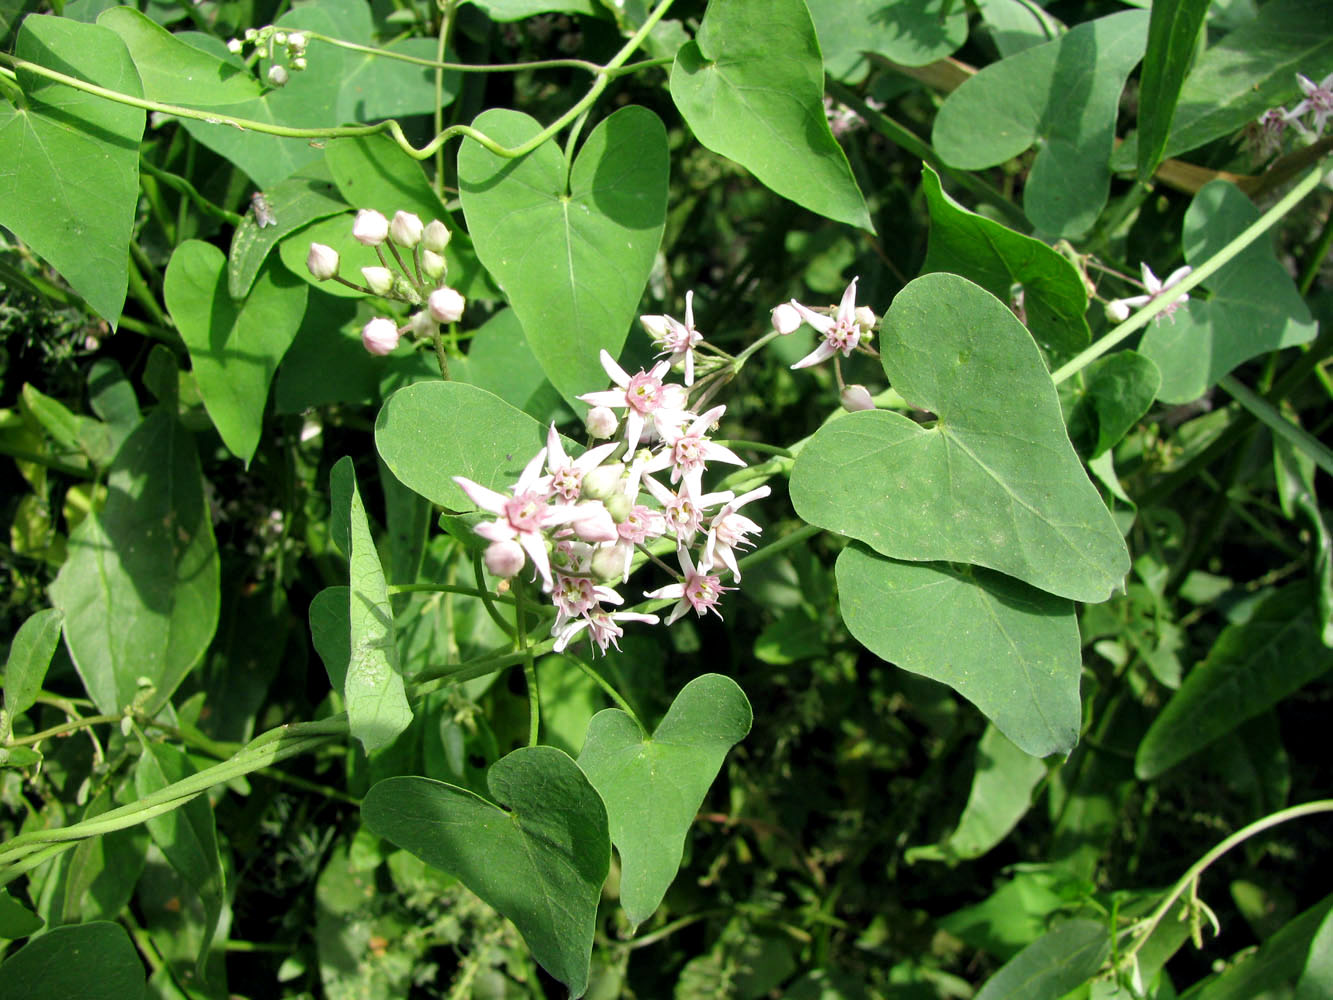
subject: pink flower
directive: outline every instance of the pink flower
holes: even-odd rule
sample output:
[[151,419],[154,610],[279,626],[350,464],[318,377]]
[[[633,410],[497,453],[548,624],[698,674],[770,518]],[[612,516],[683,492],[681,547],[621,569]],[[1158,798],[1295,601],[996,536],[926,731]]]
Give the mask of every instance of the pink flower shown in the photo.
[[547,446],[547,470],[550,475],[551,488],[565,501],[572,503],[580,497],[584,476],[590,471],[599,467],[604,459],[619,446],[615,441],[587,450],[577,459],[570,459],[564,450],[554,423],[548,429]]
[[686,318],[683,324],[668,315],[640,317],[641,323],[653,339],[655,344],[663,349],[658,356],[669,355],[668,362],[673,365],[684,362],[684,386],[692,386],[694,382],[694,366],[693,349],[704,339],[695,327],[692,306],[693,290],[686,292]]
[[678,598],[677,603],[665,621],[665,625],[671,625],[687,611],[693,609],[700,618],[711,610],[721,618],[715,607],[723,592],[737,588],[723,587],[718,576],[709,574],[710,565],[705,561],[696,568],[685,548],[681,547],[676,551],[683,573],[682,581],[644,594],[648,599],[663,599]]
[[514,494],[511,498],[460,476],[453,477],[454,481],[480,509],[499,515],[495,521],[478,524],[474,529],[477,534],[491,542],[516,540],[538,571],[547,590],[552,586],[550,563],[546,545],[546,530],[571,521],[577,514],[572,506],[548,504],[549,484],[540,474],[547,453],[543,447],[527,465],[513,489]]
[[[1107,311],[1113,320],[1121,322],[1128,317],[1130,311],[1142,307],[1164,295],[1191,273],[1192,268],[1188,266],[1182,267],[1171,273],[1165,281],[1159,281],[1146,263],[1141,263],[1141,272],[1146,294],[1113,300],[1107,304]],[[1171,317],[1174,312],[1189,299],[1188,293],[1180,296],[1157,315],[1158,321],[1162,316]]]
[[1297,74],[1298,84],[1306,97],[1284,115],[1286,120],[1296,125],[1299,130],[1308,135],[1308,132],[1297,119],[1308,111],[1313,113],[1313,131],[1316,136],[1322,135],[1326,123],[1329,117],[1333,116],[1333,74],[1329,74],[1318,85],[1302,74]]
[[729,502],[715,515],[710,523],[705,544],[703,561],[712,567],[719,561],[729,569],[736,581],[740,582],[741,576],[735,555],[735,549],[752,545],[746,536],[760,533],[761,527],[750,519],[735,512],[750,501],[769,496],[772,490],[766,485],[744,494]]
[[810,326],[823,335],[824,339],[809,355],[792,365],[792,370],[813,366],[841,352],[844,357],[849,356],[860,340],[862,329],[857,319],[855,302],[857,278],[853,278],[845,290],[835,316],[831,317],[814,311],[792,299],[790,304]]
[[631,378],[606,351],[602,350],[600,354],[601,363],[611,380],[619,388],[584,394],[576,398],[593,406],[604,406],[614,409],[626,409],[626,438],[630,455],[635,451],[647,425],[651,423],[658,434],[666,427],[677,426],[684,421],[686,415],[679,393],[669,391],[680,387],[664,386],[661,380],[670,369],[669,361],[660,361],[648,372],[641,371]]
[[649,624],[656,624],[659,620],[658,616],[633,612],[607,612],[600,610],[590,612],[583,617],[572,621],[565,626],[553,647],[554,652],[562,652],[575,637],[584,629],[590,629],[590,634],[604,655],[608,646],[614,646],[619,650],[618,639],[623,636],[623,630],[617,623],[623,621],[633,621]]
[[400,331],[394,322],[390,319],[377,317],[370,320],[363,327],[361,337],[363,345],[368,352],[374,355],[383,356],[388,355],[397,347],[400,337]]
[[673,492],[646,475],[642,478],[645,486],[661,506],[667,529],[681,545],[689,544],[701,527],[707,508],[720,503],[726,503],[734,499],[734,494],[728,491],[699,495],[689,481],[682,482],[679,492]]
[[701,478],[707,461],[720,461],[744,467],[746,463],[732,451],[707,439],[705,434],[717,421],[725,411],[725,405],[717,405],[696,418],[687,429],[669,428],[663,437],[667,447],[647,462],[641,471],[652,472],[671,467],[670,481],[673,485],[683,479],[691,485],[696,493],[701,490]]
[[552,636],[558,634],[570,620],[593,610],[601,610],[600,605],[602,601],[615,605],[623,604],[623,599],[613,588],[595,584],[590,579],[557,574],[551,597],[557,609],[557,617],[551,631]]

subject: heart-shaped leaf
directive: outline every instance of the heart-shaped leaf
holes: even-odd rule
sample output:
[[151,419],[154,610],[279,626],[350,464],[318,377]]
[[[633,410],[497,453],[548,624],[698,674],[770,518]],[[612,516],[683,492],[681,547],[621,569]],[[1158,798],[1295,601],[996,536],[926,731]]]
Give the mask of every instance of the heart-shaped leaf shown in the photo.
[[883,365],[893,387],[911,404],[939,415],[937,424],[928,429],[893,411],[854,412],[828,422],[802,449],[792,472],[791,497],[797,511],[807,522],[859,539],[890,559],[971,563],[996,569],[1060,596],[1093,603],[1105,600],[1130,568],[1124,540],[1068,440],[1055,390],[1031,336],[1002,303],[966,279],[943,273],[919,277],[899,293],[883,320],[880,345]]
[[1079,236],[1093,224],[1106,201],[1111,174],[1107,163],[1113,147],[1118,100],[1129,74],[1144,52],[1149,16],[1147,11],[1126,11],[1081,24],[1057,40],[1030,48],[981,70],[952,93],[941,108],[933,129],[933,145],[946,164],[965,169],[978,169],[1008,161],[1042,140],[1024,189],[1024,211],[1038,229],[1052,235]]
[[384,404],[376,420],[375,440],[380,456],[401,483],[433,502],[451,510],[470,510],[474,505],[452,480],[452,476],[463,476],[491,489],[503,490],[511,486],[545,441],[541,426],[531,417],[488,392],[463,382],[420,382],[397,391]]
[[[1208,300],[1193,298],[1170,318],[1158,318],[1143,337],[1139,350],[1158,365],[1163,379],[1157,397],[1167,403],[1184,403],[1195,399],[1245,360],[1285,347],[1308,342],[1315,337],[1318,328],[1288,272],[1276,258],[1272,244],[1261,239],[1249,245],[1203,283],[1212,294]],[[1259,218],[1258,208],[1233,185],[1220,179],[1201,188],[1186,213],[1183,236],[1186,259],[1195,266],[1211,258]]]
[[[550,140],[517,161],[497,156],[472,140],[465,140],[458,154],[460,198],[477,254],[508,297],[533,352],[553,385],[568,399],[602,387],[607,379],[598,359],[600,349],[619,356],[651,270],[665,224],[668,160],[665,129],[655,114],[640,106],[627,106],[602,121],[588,137],[568,173],[560,148]],[[540,125],[525,113],[494,108],[475,119],[474,127],[508,148],[516,147],[540,133]]]
[[560,749],[538,746],[518,749],[491,766],[487,784],[500,807],[466,789],[420,777],[392,777],[374,784],[362,803],[362,818],[371,830],[456,878],[516,925],[537,961],[578,998],[586,990],[598,900],[609,869],[610,849],[606,810],[599,795],[575,762]]
[[[138,197],[138,160],[146,113],[51,81],[20,68],[17,78],[27,98],[22,108],[0,101],[0,198],[0,224],[9,229],[58,270],[95,311],[114,325],[118,322],[127,286],[127,255]],[[120,38],[108,29],[54,16],[32,14],[24,20],[15,45],[16,56],[137,98],[142,93],[135,67]]]
[[612,840],[620,855],[622,865],[620,901],[631,924],[638,926],[654,912],[677,873],[689,828],[728,751],[748,733],[753,719],[750,705],[739,685],[723,675],[707,674],[693,680],[683,688],[650,738],[626,712],[607,708],[592,718],[578,762],[606,804]]
[[700,144],[747,167],[769,189],[819,214],[874,232],[868,209],[842,149],[833,137],[824,112],[824,66],[813,22],[803,0],[730,0],[708,7],[695,39],[679,49],[670,76],[671,97]]
[[1070,407],[1068,422],[1071,437],[1081,442],[1087,439],[1090,457],[1096,458],[1104,454],[1121,440],[1148,410],[1156,396],[1161,383],[1161,375],[1156,365],[1148,358],[1134,351],[1123,350],[1093,362],[1083,371],[1083,383]]
[[246,298],[239,304],[229,297],[226,258],[216,247],[196,239],[181,244],[173,254],[164,279],[164,295],[168,309],[187,347],[204,405],[228,449],[248,464],[258,446],[270,381],[300,326],[305,307],[307,286],[280,267],[270,266],[259,274]]
[[943,191],[938,174],[928,165],[923,164],[923,188],[931,218],[927,257],[921,266],[921,273],[947,271],[970,279],[1003,301],[1008,301],[1014,284],[1021,285],[1028,326],[1037,342],[1053,354],[1068,355],[1087,346],[1091,336],[1085,317],[1088,295],[1082,279],[1072,264],[1044,242],[1011,230],[1002,224],[965,209]]
[[1077,741],[1081,716],[1079,692],[1081,661],[1078,629],[1072,603],[984,569],[961,570],[939,563],[908,563],[885,559],[859,545],[851,545],[841,552],[836,563],[840,612],[851,634],[876,655],[904,669],[944,682],[978,707],[1012,743],[1033,757],[1068,752]]

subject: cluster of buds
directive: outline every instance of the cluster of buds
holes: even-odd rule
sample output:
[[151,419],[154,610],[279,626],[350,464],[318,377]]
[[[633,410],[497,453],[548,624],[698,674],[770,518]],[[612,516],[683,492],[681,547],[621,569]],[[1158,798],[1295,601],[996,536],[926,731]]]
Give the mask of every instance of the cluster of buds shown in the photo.
[[770,313],[773,330],[780,335],[789,335],[804,325],[810,325],[822,338],[814,350],[791,366],[792,369],[803,369],[833,358],[843,407],[849,411],[873,409],[875,404],[865,386],[843,383],[837,356],[848,357],[856,350],[873,355],[869,343],[879,322],[870,307],[856,305],[856,289],[858,278],[854,278],[845,289],[838,306],[811,308],[793,299],[774,307]]
[[[361,268],[365,286],[348,280],[339,275],[340,257],[335,248],[312,242],[307,258],[307,268],[317,280],[333,280],[361,292],[406,303],[419,308],[402,327],[389,318],[374,317],[362,328],[362,343],[371,354],[387,355],[396,348],[402,335],[410,332],[418,337],[436,336],[439,325],[458,322],[465,308],[465,297],[446,284],[447,264],[444,252],[452,236],[448,229],[438,218],[425,225],[416,214],[398,210],[391,221],[378,211],[363,208],[355,217],[352,236],[360,243],[374,249],[380,264]],[[385,254],[386,246],[396,271]],[[410,254],[405,261],[403,250]]]
[[[687,386],[663,382],[673,362],[664,360],[631,376],[604,350],[600,360],[614,387],[578,397],[591,406],[585,422],[591,440],[604,440],[571,459],[552,424],[545,445],[528,463],[509,493],[500,493],[460,476],[453,479],[479,509],[496,516],[473,529],[489,543],[483,557],[488,571],[510,579],[529,565],[557,611],[551,631],[558,652],[586,631],[603,653],[623,635],[622,622],[658,623],[658,615],[616,610],[625,602],[615,587],[627,582],[634,567],[649,559],[672,574],[676,582],[644,593],[644,598],[676,600],[664,623],[670,625],[692,609],[699,617],[716,608],[723,593],[736,587],[721,584],[723,573],[740,582],[737,554],[761,528],[739,510],[771,492],[765,485],[738,496],[729,490],[706,492],[702,481],[709,462],[746,466],[736,454],[708,436],[726,410],[722,404],[694,413]],[[649,546],[663,538],[674,546],[678,570],[659,559]],[[687,305],[688,352],[699,343]],[[644,317],[650,329],[660,317]]]
[[[289,80],[288,65],[292,71],[302,71],[307,68],[306,49],[308,42],[307,33],[300,31],[287,31],[271,25],[256,29],[247,29],[242,38],[232,38],[227,43],[228,50],[235,55],[241,55],[246,45],[252,46],[255,53],[271,62],[267,73],[268,82],[275,87],[283,87]],[[287,67],[277,61],[280,49],[285,53]]]

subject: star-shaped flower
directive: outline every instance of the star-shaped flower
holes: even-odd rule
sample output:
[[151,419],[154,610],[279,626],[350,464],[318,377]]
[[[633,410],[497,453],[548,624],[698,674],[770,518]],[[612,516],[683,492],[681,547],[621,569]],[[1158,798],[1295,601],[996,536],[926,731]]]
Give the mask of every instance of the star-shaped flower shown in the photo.
[[647,372],[642,370],[633,376],[628,375],[606,351],[601,350],[600,362],[617,389],[584,394],[576,398],[593,406],[603,406],[627,411],[625,428],[629,454],[633,454],[637,448],[646,426],[650,425],[660,434],[664,428],[681,425],[688,415],[684,408],[684,390],[677,386],[666,386],[661,381],[670,369],[670,361],[660,361]]
[[678,598],[678,602],[664,623],[669,626],[691,609],[701,618],[710,610],[721,618],[715,607],[724,591],[737,589],[732,587],[723,587],[718,576],[709,574],[710,567],[707,562],[701,562],[697,568],[685,548],[681,547],[677,552],[679,562],[683,572],[682,581],[644,594],[648,599]]
[[662,348],[658,356],[669,355],[668,362],[672,365],[684,362],[684,384],[688,387],[694,384],[694,362],[693,349],[704,339],[695,327],[692,306],[693,290],[686,292],[686,318],[683,324],[672,317],[665,315],[651,315],[639,317],[641,323],[653,339],[655,344]]
[[[1132,310],[1137,309],[1165,295],[1192,272],[1192,268],[1188,266],[1181,267],[1171,273],[1165,281],[1159,281],[1146,263],[1141,263],[1142,281],[1147,293],[1111,301],[1107,305],[1108,315],[1117,322],[1123,322],[1129,315]],[[1182,294],[1158,314],[1158,321],[1163,316],[1171,318],[1173,313],[1190,298],[1187,294]]]
[[841,352],[844,357],[849,356],[860,340],[862,329],[857,321],[855,299],[858,278],[854,278],[845,290],[835,315],[831,317],[814,311],[794,300],[789,303],[808,324],[823,336],[822,342],[809,354],[790,367],[800,369],[815,365]]
[[1302,74],[1297,74],[1298,83],[1304,95],[1304,99],[1286,113],[1286,119],[1304,133],[1309,133],[1297,119],[1309,111],[1313,116],[1313,131],[1316,136],[1321,136],[1327,121],[1333,114],[1333,72],[1317,84]]

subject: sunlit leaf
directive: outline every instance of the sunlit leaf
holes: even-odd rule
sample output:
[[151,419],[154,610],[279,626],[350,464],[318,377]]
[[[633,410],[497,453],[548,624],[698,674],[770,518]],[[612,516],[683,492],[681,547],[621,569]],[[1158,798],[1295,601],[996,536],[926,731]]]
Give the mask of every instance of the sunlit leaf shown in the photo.
[[0,994],[8,1000],[69,1000],[76,997],[97,997],[101,1000],[143,1000],[145,988],[144,967],[127,932],[114,922],[97,921],[83,924],[56,928],[32,941],[8,957],[0,966]]

